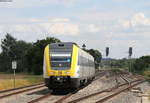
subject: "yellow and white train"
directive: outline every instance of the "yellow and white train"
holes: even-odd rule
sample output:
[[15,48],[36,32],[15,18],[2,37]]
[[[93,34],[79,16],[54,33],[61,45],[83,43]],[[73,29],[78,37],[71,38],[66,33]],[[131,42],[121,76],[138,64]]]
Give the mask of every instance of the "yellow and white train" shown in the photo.
[[67,42],[63,42],[61,43],[56,43],[48,44],[45,48],[44,53],[43,72],[44,77],[46,86],[50,89],[65,88],[77,88],[86,83],[89,81],[93,80],[93,79],[95,75],[95,71],[94,58],[89,54],[83,50],[78,47],[75,43]]

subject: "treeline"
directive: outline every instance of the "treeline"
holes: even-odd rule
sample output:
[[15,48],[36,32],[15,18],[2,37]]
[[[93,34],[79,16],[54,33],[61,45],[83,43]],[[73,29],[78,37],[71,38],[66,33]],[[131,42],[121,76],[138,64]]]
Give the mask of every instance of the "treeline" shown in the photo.
[[143,56],[135,60],[133,64],[131,69],[134,71],[132,72],[134,72],[145,75],[146,76],[150,78],[150,56]]
[[[0,54],[0,72],[12,72],[11,66],[11,62],[14,60],[17,60],[17,67],[16,72],[23,72],[37,74],[42,74],[43,60],[43,55],[45,46],[48,44],[60,42],[62,41],[58,39],[53,37],[48,37],[45,39],[35,41],[37,42],[31,43],[22,40],[18,40],[12,36],[8,33],[7,33],[4,39],[1,40],[1,46],[2,52]],[[101,58],[101,53],[97,50],[91,49],[87,51],[94,57],[96,62],[100,63],[100,59],[97,58]]]
[[126,69],[133,73],[136,73],[147,76],[148,77],[150,77],[150,56],[143,56],[139,58],[125,59],[127,58],[119,59],[110,59],[109,61],[105,61],[105,65],[107,65],[113,68]]
[[29,43],[22,40],[18,40],[9,34],[7,33],[5,37],[1,42],[1,47],[2,51],[0,55],[0,72],[12,72],[11,66],[11,62],[14,60],[18,61],[17,62],[17,67],[16,72],[24,72],[38,74],[42,74],[43,57],[44,49],[44,48],[47,44],[51,43],[62,42],[58,39],[53,37],[49,37],[45,39],[41,40],[38,40],[34,43]]

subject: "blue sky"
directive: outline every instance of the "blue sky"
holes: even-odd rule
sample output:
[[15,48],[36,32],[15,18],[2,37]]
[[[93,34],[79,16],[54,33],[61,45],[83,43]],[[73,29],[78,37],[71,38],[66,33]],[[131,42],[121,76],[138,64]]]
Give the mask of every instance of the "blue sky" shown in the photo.
[[63,41],[70,42],[70,41],[75,42],[81,46],[84,42],[87,46],[87,48],[92,48],[97,49],[102,52],[103,55],[105,55],[105,47],[110,47],[110,57],[117,58],[123,58],[128,56],[127,52],[129,47],[132,46],[133,48],[133,57],[139,57],[145,55],[150,55],[150,50],[149,46],[150,42],[150,1],[148,0],[88,0],[13,0],[13,2],[0,2],[0,39],[3,39],[6,33],[7,32],[12,34],[15,38],[24,40],[29,42],[33,42],[39,39],[42,39],[48,36],[53,36],[58,38]]

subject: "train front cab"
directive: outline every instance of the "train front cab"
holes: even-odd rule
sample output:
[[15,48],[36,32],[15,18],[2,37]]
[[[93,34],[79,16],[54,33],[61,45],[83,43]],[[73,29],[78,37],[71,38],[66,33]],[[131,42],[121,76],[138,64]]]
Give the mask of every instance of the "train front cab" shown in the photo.
[[[78,47],[76,45],[72,44],[65,44],[64,47],[64,51],[66,52],[61,51],[61,53],[59,50],[52,48],[58,46],[56,45],[51,45],[46,46],[44,54],[44,64],[43,69],[45,81],[46,86],[50,89],[65,88],[78,88],[80,85],[80,81],[78,77],[77,79],[77,63]],[[60,49],[63,50],[63,47],[57,47],[58,48],[62,48]],[[58,61],[62,60],[62,62],[57,62],[58,59]],[[59,51],[59,54],[57,54],[57,51]],[[65,60],[66,62],[66,63],[64,62]],[[66,51],[67,50],[69,51]],[[55,58],[56,57],[58,58]]]

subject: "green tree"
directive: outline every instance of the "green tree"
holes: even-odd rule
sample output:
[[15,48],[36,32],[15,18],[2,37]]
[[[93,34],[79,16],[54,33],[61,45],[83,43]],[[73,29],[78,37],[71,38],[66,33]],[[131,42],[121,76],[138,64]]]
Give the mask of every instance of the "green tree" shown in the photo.
[[[121,59],[112,59],[111,62],[112,67],[123,68],[128,68],[128,64],[129,60],[125,58]],[[129,61],[134,61],[134,59],[133,59]]]
[[56,38],[52,37],[48,37],[48,38],[41,40],[37,40],[37,42],[33,44],[32,48],[28,50],[28,52],[26,56],[27,58],[28,68],[28,72],[34,72],[32,73],[39,75],[37,74],[42,74],[43,60],[44,49],[47,44],[56,43],[56,42],[60,42],[60,40]]
[[7,72],[13,71],[11,69],[11,64],[12,60],[16,60],[17,62],[17,66],[18,70],[17,68],[16,72],[21,72],[26,71],[26,60],[25,56],[27,52],[28,49],[32,46],[31,43],[26,43],[25,41],[21,40],[17,41],[16,38],[15,38],[8,33],[7,33],[5,37],[2,41],[1,47],[2,49],[2,53],[0,55],[0,71]]
[[92,49],[86,50],[86,51],[94,57],[95,65],[96,68],[98,68],[101,61],[102,57],[101,53],[97,50]]
[[2,54],[6,56],[8,56],[8,58],[13,59],[14,59],[16,55],[15,51],[16,53],[16,44],[17,42],[15,38],[8,33],[7,33],[5,37],[1,42],[2,42],[1,46],[2,50]]
[[28,51],[32,46],[32,44],[30,43],[28,43],[22,40],[18,40],[20,41],[17,41],[16,46],[16,54],[17,52],[16,56],[17,64],[18,67],[16,68],[19,68],[15,71],[20,72],[27,72],[27,66],[28,68],[27,64],[27,61],[26,56]]
[[138,59],[136,59],[133,65],[133,67],[134,71],[139,72],[143,72],[145,70],[150,68],[150,56],[143,56]]
[[15,51],[16,53],[16,47],[15,49],[16,43],[16,39],[13,37],[8,33],[7,33],[5,37],[1,42],[1,46],[2,50],[1,56],[0,60],[1,58],[0,62],[1,61],[0,63],[1,67],[0,65],[0,70],[4,72],[5,71],[10,71],[11,65],[11,61],[16,57],[15,53],[16,55]]

